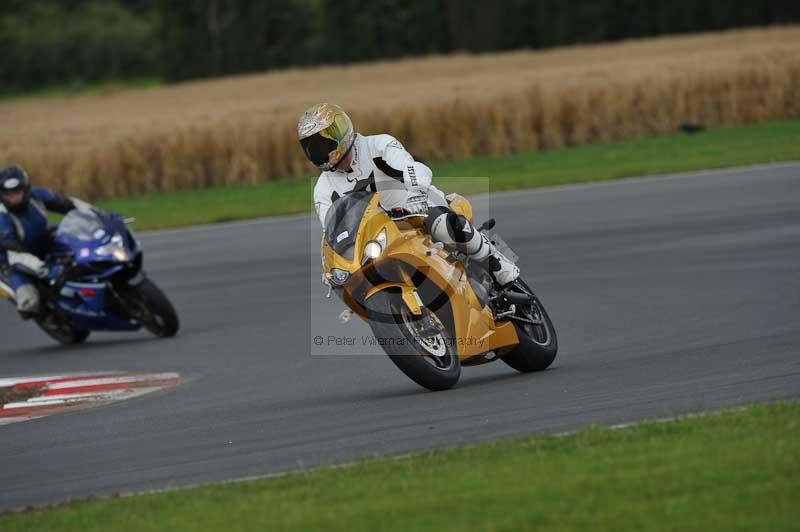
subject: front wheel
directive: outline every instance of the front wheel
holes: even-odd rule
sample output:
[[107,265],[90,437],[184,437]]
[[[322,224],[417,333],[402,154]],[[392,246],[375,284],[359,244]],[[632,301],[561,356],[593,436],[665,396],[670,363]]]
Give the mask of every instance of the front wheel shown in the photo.
[[459,381],[461,369],[459,359],[445,327],[435,313],[423,307],[423,317],[414,316],[406,307],[398,293],[379,292],[369,299],[366,304],[370,325],[377,341],[395,365],[414,382],[432,391],[438,391],[451,388]]
[[150,279],[145,278],[141,283],[129,289],[126,295],[127,302],[132,308],[133,317],[138,321],[150,332],[156,336],[162,338],[175,336],[179,328],[179,318],[172,304],[160,288]]
[[528,286],[520,278],[519,283],[520,291],[527,294],[531,299],[531,303],[523,308],[518,308],[517,315],[521,320],[512,320],[519,339],[519,344],[507,351],[498,354],[505,363],[520,372],[531,372],[544,370],[551,365],[557,355],[558,347],[557,335],[550,318],[541,302]]

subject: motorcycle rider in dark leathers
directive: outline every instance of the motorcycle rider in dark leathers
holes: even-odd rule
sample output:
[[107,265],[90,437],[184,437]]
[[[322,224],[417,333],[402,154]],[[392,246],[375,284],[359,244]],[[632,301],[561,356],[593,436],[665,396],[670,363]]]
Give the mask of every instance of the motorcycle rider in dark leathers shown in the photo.
[[41,301],[37,283],[47,279],[55,282],[60,274],[60,267],[49,268],[43,260],[47,253],[52,239],[48,226],[47,215],[48,211],[65,214],[74,209],[89,210],[92,206],[78,199],[64,197],[46,188],[32,187],[30,179],[24,169],[16,165],[0,168],[0,280],[13,290],[20,315],[26,320],[40,314]]

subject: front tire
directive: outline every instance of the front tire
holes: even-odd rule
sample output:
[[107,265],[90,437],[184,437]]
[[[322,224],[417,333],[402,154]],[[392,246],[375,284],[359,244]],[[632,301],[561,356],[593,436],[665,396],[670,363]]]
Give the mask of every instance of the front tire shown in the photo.
[[179,318],[172,304],[160,288],[150,279],[145,278],[141,283],[131,288],[128,303],[135,308],[136,319],[150,332],[156,336],[162,338],[171,337],[178,333],[179,325]]
[[533,324],[513,321],[519,340],[519,344],[510,350],[500,354],[500,358],[509,366],[520,372],[529,372],[542,371],[551,365],[557,355],[558,343],[555,329],[550,318],[541,302],[524,282],[519,281],[533,301],[529,308],[524,309],[524,317],[539,323]]
[[439,332],[429,336],[421,335],[422,319],[411,315],[398,293],[379,292],[369,299],[366,304],[369,322],[376,339],[394,364],[407,376],[419,385],[432,391],[446,390],[454,386],[460,378],[461,366],[454,345],[440,319],[427,309],[423,309]]

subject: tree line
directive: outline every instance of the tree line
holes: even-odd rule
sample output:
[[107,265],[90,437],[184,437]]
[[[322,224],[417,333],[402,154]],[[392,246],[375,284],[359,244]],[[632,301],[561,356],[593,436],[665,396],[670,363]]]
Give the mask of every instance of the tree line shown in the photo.
[[723,2],[711,0],[236,0],[4,0],[0,17],[0,90],[19,90],[56,85],[154,77],[169,82],[286,67],[351,62],[460,51],[479,53],[524,48],[540,48],[668,34],[800,22],[800,2],[793,0],[759,0]]

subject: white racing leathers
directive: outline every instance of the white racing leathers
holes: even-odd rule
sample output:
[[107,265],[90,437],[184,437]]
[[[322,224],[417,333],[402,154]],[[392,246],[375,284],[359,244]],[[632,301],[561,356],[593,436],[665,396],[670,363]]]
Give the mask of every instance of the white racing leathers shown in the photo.
[[314,189],[315,209],[324,228],[328,210],[335,200],[359,187],[381,192],[381,206],[388,211],[398,210],[413,213],[427,212],[426,224],[433,240],[454,246],[471,257],[486,264],[500,286],[505,285],[519,277],[519,270],[514,263],[498,252],[487,238],[474,228],[467,220],[451,211],[443,194],[432,183],[432,172],[426,165],[415,160],[399,141],[387,134],[370,136],[363,136],[358,134],[353,147],[352,172],[326,171],[321,174]]

